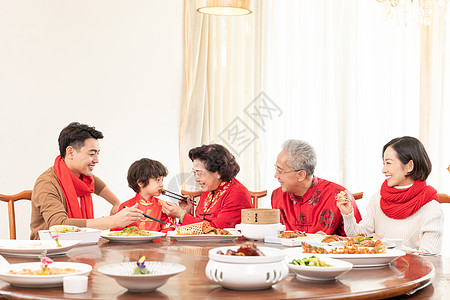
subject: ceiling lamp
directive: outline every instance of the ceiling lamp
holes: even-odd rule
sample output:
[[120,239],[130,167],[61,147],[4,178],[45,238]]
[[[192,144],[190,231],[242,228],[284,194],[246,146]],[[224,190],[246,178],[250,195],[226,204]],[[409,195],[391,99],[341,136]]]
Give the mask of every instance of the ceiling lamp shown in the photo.
[[250,0],[197,0],[197,11],[202,13],[214,15],[233,16],[246,15],[251,13],[250,6]]

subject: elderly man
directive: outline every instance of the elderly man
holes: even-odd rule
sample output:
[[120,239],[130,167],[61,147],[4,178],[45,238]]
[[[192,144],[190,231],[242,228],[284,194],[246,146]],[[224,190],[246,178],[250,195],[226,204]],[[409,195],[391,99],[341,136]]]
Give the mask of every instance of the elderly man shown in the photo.
[[361,216],[352,195],[343,187],[335,183],[314,176],[314,172],[317,160],[315,152],[311,145],[301,140],[288,140],[282,144],[282,150],[278,155],[275,167],[276,170],[274,176],[280,183],[281,187],[273,191],[271,200],[272,208],[280,208],[281,222],[285,225],[287,230],[297,230],[309,233],[319,233],[334,234],[345,236],[343,218],[336,204],[336,196],[341,191],[345,191],[352,202],[354,208],[353,212],[357,221],[361,221]]
[[[100,149],[98,139],[103,138],[103,134],[90,126],[74,122],[70,124],[61,131],[58,141],[61,154],[55,160],[54,165],[41,174],[36,181],[32,194],[32,207],[30,228],[31,232],[30,239],[39,239],[38,231],[47,229],[54,225],[69,225],[102,229],[107,229],[115,227],[123,227],[142,218],[142,212],[134,207],[125,209],[117,213],[120,201],[100,179],[92,174],[95,165],[99,162],[98,157]],[[98,195],[113,205],[110,216],[95,219],[93,213],[92,192]]]

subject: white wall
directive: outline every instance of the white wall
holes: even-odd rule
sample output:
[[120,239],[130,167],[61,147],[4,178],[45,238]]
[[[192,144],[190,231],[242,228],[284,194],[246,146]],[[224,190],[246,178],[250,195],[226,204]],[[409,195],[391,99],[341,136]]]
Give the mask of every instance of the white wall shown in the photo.
[[[62,128],[72,121],[77,121],[95,126],[106,135],[100,142],[101,151],[100,161],[94,172],[103,179],[118,197],[124,201],[134,196],[134,192],[126,185],[126,173],[131,163],[139,158],[147,157],[159,160],[169,168],[169,175],[166,179],[166,185],[179,171],[178,136],[183,80],[183,0],[145,0],[123,1],[118,0],[70,1],[47,0],[25,1],[5,0],[0,3],[0,194],[13,194],[25,189],[32,189],[35,179],[52,164],[58,153],[57,137]],[[18,238],[26,240],[29,236],[29,202],[17,205]],[[0,203],[0,238],[9,238],[6,203]],[[111,206],[97,196],[94,203],[96,216],[108,214]]]

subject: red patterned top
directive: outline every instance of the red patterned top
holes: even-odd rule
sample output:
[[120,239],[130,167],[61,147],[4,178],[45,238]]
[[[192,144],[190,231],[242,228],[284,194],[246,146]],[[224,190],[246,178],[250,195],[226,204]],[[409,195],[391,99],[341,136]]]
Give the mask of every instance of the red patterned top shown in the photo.
[[[276,208],[280,209],[281,221],[286,226],[286,230],[299,230],[308,233],[315,233],[319,231],[323,231],[327,234],[336,234],[342,236],[346,235],[344,229],[343,218],[336,203],[336,195],[341,191],[346,191],[345,188],[335,183],[316,177],[314,177],[313,184],[301,198],[292,193],[286,193],[282,191],[281,187],[273,191],[271,200],[272,204],[272,208]],[[357,222],[361,221],[361,216],[353,197],[351,196],[353,211]]]
[[[174,230],[175,219],[162,212],[162,207],[161,200],[155,197],[151,197],[149,200],[145,200],[142,196],[137,193],[135,197],[121,204],[119,211],[123,209],[123,205],[124,206],[130,207],[138,203],[137,208],[141,210],[146,214],[150,216],[170,224],[173,226],[165,225],[160,223],[144,217],[140,220],[130,224],[127,227],[137,226],[140,230],[157,231],[165,232]],[[121,230],[124,228],[115,228],[111,230]]]
[[185,213],[182,224],[185,225],[200,222],[205,220],[209,222],[216,228],[232,228],[237,224],[241,222],[241,209],[252,208],[250,192],[238,181],[234,177],[230,182],[223,181],[215,191],[205,192],[201,194],[200,199],[195,212],[195,216]]

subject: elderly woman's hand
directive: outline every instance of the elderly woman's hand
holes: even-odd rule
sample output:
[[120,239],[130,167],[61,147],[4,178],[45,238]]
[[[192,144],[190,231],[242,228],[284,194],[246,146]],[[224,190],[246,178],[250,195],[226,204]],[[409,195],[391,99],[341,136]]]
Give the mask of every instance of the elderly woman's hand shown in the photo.
[[173,202],[164,201],[162,205],[162,211],[168,215],[168,216],[173,217],[180,218],[183,210],[181,207],[176,204],[172,203]]
[[182,210],[186,210],[186,212],[192,215],[193,215],[194,207],[195,203],[194,201],[194,197],[190,195],[189,197],[188,195],[186,201],[179,201],[178,203],[180,207]]
[[337,206],[340,210],[342,215],[347,215],[352,213],[353,211],[352,202],[349,198],[345,191],[341,191],[336,197],[337,202]]

